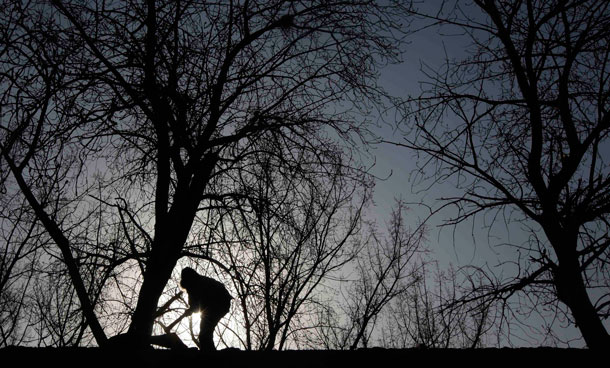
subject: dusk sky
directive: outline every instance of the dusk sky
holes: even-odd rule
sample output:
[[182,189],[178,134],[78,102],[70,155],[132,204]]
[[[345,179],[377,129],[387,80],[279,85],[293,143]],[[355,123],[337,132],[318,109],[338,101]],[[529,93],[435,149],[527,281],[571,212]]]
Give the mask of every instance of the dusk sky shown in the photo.
[[[512,271],[507,267],[500,264],[516,259],[516,249],[509,245],[520,245],[527,241],[528,236],[526,226],[520,222],[513,222],[508,225],[502,220],[497,220],[491,228],[487,225],[492,222],[491,217],[478,216],[457,226],[439,226],[443,222],[455,214],[455,209],[450,207],[428,219],[427,225],[429,230],[427,246],[430,251],[430,259],[438,262],[445,267],[450,265],[457,267],[470,265],[489,266],[500,274],[505,267],[507,276]],[[378,178],[388,178],[376,181],[372,212],[382,228],[397,198],[410,203],[410,221],[414,224],[428,216],[430,208],[435,209],[442,205],[440,198],[459,195],[460,191],[455,188],[453,178],[443,183],[433,183],[429,180],[419,185],[413,183],[413,172],[416,168],[416,158],[414,153],[405,148],[381,143],[372,150],[376,163],[372,171]],[[420,93],[420,84],[428,79],[421,70],[440,70],[443,66],[446,59],[459,59],[467,54],[466,50],[472,46],[467,37],[456,35],[448,36],[456,29],[443,28],[445,34],[441,35],[437,26],[416,32],[408,37],[408,43],[404,47],[401,63],[387,66],[382,70],[380,84],[393,96],[401,97],[416,96]],[[578,331],[571,325],[555,323],[555,332],[560,338],[570,342],[570,346],[584,346]],[[395,132],[386,124],[395,121],[393,113],[391,112],[385,116],[379,133],[388,141],[401,142],[400,132]],[[418,5],[420,9],[434,12],[441,1],[433,1]],[[534,340],[525,339],[512,341],[517,345],[529,346]],[[541,327],[543,322],[534,316],[529,321],[534,327]],[[601,148],[610,152],[610,146]],[[544,238],[544,234],[540,230],[539,235]],[[606,321],[606,326],[610,328],[610,322]],[[470,10],[477,10],[471,6]]]
[[[401,63],[387,66],[381,72],[380,83],[390,95],[398,97],[417,96],[420,92],[420,83],[426,82],[427,78],[421,69],[437,70],[443,67],[446,58],[460,58],[469,45],[467,38],[463,37],[440,35],[438,28],[433,27],[418,32],[408,37],[408,43],[404,47]],[[438,198],[458,193],[450,182],[437,184],[430,186],[430,181],[420,185],[413,184],[412,172],[416,167],[416,158],[414,153],[404,148],[383,143],[375,146],[371,153],[375,155],[376,164],[372,172],[381,179],[376,182],[374,199],[378,213],[388,213],[398,198],[407,202],[422,203],[434,207]],[[454,234],[452,229],[446,227],[440,234],[437,226],[444,216],[440,214],[431,219],[429,244],[437,259],[443,262],[455,262],[467,264],[473,261],[489,259],[490,253],[486,246],[486,236],[475,228],[476,237],[481,243],[477,249],[474,248],[470,225],[460,226]],[[396,120],[393,112],[389,112],[379,124],[384,127],[378,131],[388,141],[401,142],[401,133],[393,131],[389,125]],[[411,208],[413,219],[428,217],[428,210],[412,205]],[[427,2],[422,8],[436,9],[436,2]],[[454,235],[456,241],[451,240]]]
[[0,12],[0,119],[0,209],[0,346],[67,346],[197,348],[208,353],[224,347],[247,350],[396,348],[585,347],[604,350],[610,340],[610,108],[610,4],[596,1],[341,1],[72,1],[5,1]]

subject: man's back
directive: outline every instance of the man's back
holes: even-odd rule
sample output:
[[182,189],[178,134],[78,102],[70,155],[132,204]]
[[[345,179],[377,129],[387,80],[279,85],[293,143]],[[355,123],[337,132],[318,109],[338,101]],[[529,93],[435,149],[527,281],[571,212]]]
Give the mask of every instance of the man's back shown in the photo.
[[215,279],[201,275],[189,267],[183,269],[182,275],[181,286],[186,289],[189,297],[189,304],[192,310],[198,310],[214,308],[227,309],[230,305],[231,296],[223,284]]
[[197,275],[199,276],[197,285],[199,300],[198,298],[199,305],[203,308],[209,307],[213,305],[226,305],[232,298],[231,296],[223,284],[216,280],[205,276]]

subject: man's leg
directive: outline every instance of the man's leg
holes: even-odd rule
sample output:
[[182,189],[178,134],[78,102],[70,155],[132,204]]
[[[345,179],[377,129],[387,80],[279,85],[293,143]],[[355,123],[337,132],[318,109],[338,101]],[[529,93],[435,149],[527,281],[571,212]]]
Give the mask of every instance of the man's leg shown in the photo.
[[213,335],[215,328],[219,322],[226,313],[224,310],[221,311],[211,308],[203,311],[201,316],[200,331],[199,338],[200,350],[205,351],[212,351],[216,350],[213,340]]

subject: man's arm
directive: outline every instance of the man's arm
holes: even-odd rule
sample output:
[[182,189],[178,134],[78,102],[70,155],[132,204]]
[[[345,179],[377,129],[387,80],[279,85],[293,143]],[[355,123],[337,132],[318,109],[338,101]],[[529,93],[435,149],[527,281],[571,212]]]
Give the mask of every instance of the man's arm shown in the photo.
[[185,316],[189,316],[195,313],[199,312],[201,303],[198,297],[193,297],[195,296],[190,294],[192,293],[187,293],[188,295],[188,301],[189,307],[184,313]]

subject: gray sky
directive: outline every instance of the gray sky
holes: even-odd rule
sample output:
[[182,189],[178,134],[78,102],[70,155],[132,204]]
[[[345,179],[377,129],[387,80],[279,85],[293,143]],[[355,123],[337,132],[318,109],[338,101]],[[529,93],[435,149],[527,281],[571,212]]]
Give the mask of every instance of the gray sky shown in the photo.
[[[435,69],[443,66],[446,55],[451,58],[465,55],[463,51],[468,44],[468,40],[463,38],[443,37],[434,29],[426,29],[408,38],[410,42],[403,51],[403,63],[388,66],[382,71],[380,83],[388,93],[394,96],[405,97],[409,95],[417,95],[420,90],[420,82],[425,81],[426,77],[421,70],[424,64],[428,67]],[[404,148],[394,146],[387,144],[379,144],[373,152],[376,158],[376,164],[372,173],[381,178],[390,178],[383,180],[378,180],[375,189],[374,200],[376,204],[376,210],[381,213],[389,213],[394,204],[396,198],[401,198],[407,202],[417,202],[422,201],[429,205],[433,205],[436,199],[456,191],[450,183],[438,184],[424,191],[424,186],[414,187],[410,177],[412,172],[416,167],[416,159],[413,153]],[[467,261],[476,256],[470,255],[465,260],[466,252],[472,253],[473,249],[465,249],[461,250],[453,249],[454,243],[451,237],[456,236],[456,243],[472,243],[472,237],[468,228],[453,234],[448,234],[452,231],[443,231],[439,240],[437,231],[432,227],[430,235],[430,245],[439,245],[434,247],[442,261],[451,262]],[[396,133],[388,126],[378,131],[386,140],[401,141],[400,133]],[[424,217],[428,214],[425,209],[411,206],[414,217]],[[384,118],[390,123],[393,119],[393,115],[389,115]]]
[[[431,219],[428,247],[432,252],[431,258],[439,261],[443,265],[461,266],[470,264],[495,266],[504,261],[515,258],[515,248],[499,245],[508,243],[521,245],[526,239],[527,235],[523,230],[523,225],[516,223],[507,227],[500,221],[490,230],[483,227],[484,218],[478,218],[475,222],[469,221],[456,228],[445,227],[441,229],[437,226],[449,213],[445,212],[437,215]],[[457,193],[455,187],[449,182],[433,186],[425,191],[423,186],[413,187],[409,176],[415,167],[415,158],[413,153],[404,148],[384,144],[376,147],[373,153],[377,159],[373,172],[376,176],[384,178],[391,174],[388,179],[376,181],[373,212],[380,223],[387,220],[397,197],[407,202],[421,202],[437,208],[440,203],[435,199]],[[437,29],[428,29],[410,37],[410,44],[405,46],[402,63],[386,67],[382,73],[380,82],[387,92],[395,96],[418,95],[420,88],[419,83],[427,79],[421,70],[423,64],[436,69],[443,65],[446,56],[450,58],[460,58],[469,44],[467,38],[440,36]],[[581,335],[574,327],[561,327],[558,323],[554,332],[562,339],[571,340]],[[411,206],[411,221],[415,222],[426,217],[428,213],[423,207]],[[400,137],[387,126],[379,131],[388,140],[399,141]],[[542,327],[542,321],[537,318],[531,318],[529,323],[536,327]],[[512,341],[518,345],[529,345],[527,341],[517,340]],[[585,345],[580,341],[576,341],[569,346],[579,347]],[[388,116],[386,120],[391,121],[393,116]]]

